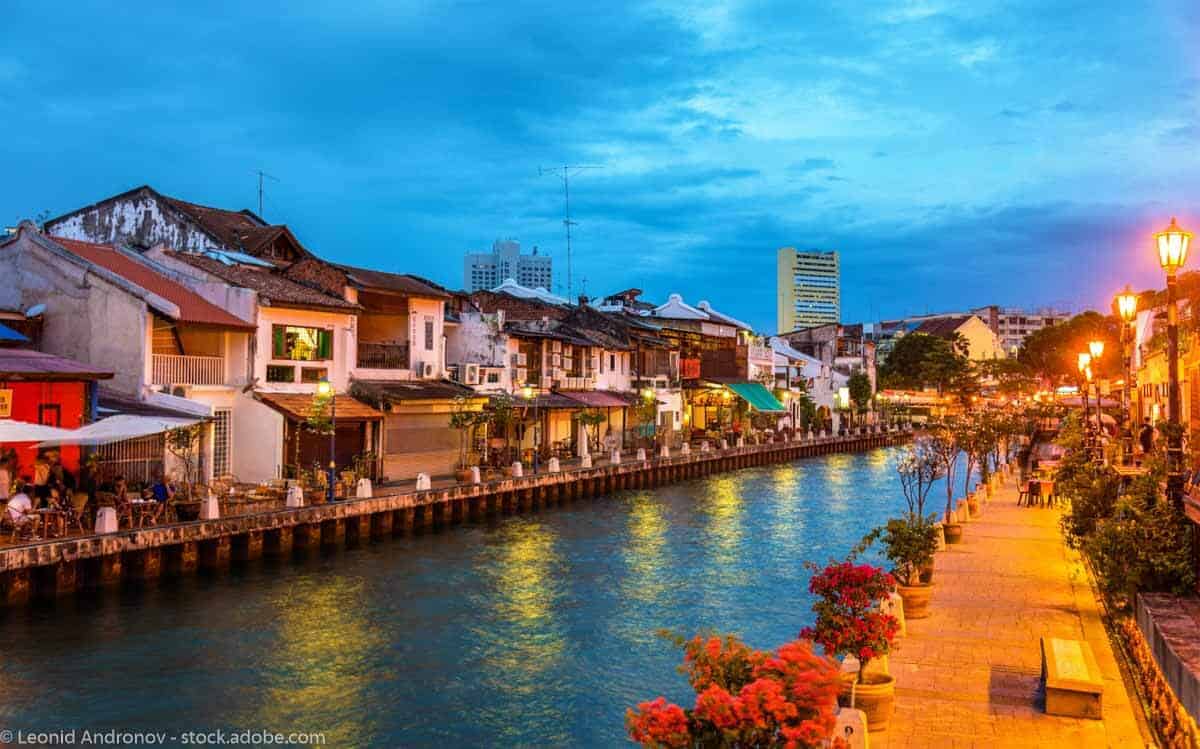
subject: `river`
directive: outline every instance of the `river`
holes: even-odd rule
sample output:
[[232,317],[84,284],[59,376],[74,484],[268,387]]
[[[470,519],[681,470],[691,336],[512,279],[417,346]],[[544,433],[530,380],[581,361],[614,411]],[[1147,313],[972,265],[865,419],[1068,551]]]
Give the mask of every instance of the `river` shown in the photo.
[[[770,648],[794,637],[811,617],[804,562],[844,554],[868,529],[904,508],[890,448],[733,472],[646,491],[631,491],[520,516],[387,541],[300,562],[262,562],[217,578],[189,578],[158,587],[98,595],[0,614],[0,726],[16,730],[110,729],[180,732],[221,729],[323,732],[328,746],[624,746],[623,714],[628,705],[660,695],[686,701],[689,690],[676,670],[681,654],[655,632],[664,628],[688,635],[705,628],[740,633],[751,645]],[[945,494],[935,486],[930,505]]]

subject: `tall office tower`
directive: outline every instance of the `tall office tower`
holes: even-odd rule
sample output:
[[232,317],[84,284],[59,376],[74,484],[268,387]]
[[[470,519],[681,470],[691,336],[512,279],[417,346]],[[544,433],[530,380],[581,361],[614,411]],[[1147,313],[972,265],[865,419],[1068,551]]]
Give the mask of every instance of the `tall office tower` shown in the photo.
[[507,279],[512,279],[524,287],[550,289],[552,280],[552,258],[546,255],[539,255],[536,246],[530,254],[521,254],[519,241],[508,239],[494,241],[491,253],[467,253],[464,257],[464,287],[469,292],[492,289],[500,285]]
[[791,246],[777,250],[777,322],[780,333],[840,321],[840,270],[838,253],[834,251],[797,250]]

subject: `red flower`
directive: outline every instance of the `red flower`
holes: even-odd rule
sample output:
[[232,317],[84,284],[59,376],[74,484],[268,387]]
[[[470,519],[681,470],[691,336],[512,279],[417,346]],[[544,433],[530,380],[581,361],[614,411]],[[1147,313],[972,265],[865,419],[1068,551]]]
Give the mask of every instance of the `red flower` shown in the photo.
[[690,739],[687,715],[679,706],[669,703],[661,696],[654,701],[639,703],[637,711],[629,710],[626,715],[626,723],[631,739],[651,749],[672,749],[689,747]]

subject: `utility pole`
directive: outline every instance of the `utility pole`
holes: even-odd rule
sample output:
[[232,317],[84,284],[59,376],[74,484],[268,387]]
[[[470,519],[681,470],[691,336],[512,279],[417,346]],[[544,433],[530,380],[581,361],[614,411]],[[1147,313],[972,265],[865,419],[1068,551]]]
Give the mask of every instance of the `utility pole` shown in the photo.
[[264,191],[264,178],[279,182],[278,178],[271,175],[260,169],[253,172],[257,177],[258,209],[258,215],[261,219],[263,215]]
[[572,273],[571,227],[578,224],[570,219],[569,190],[569,178],[572,171],[579,171],[589,169],[599,169],[603,167],[594,165],[564,165],[557,167],[543,168],[539,166],[539,177],[551,172],[562,180],[564,189],[564,215],[563,224],[565,228],[567,259],[567,299],[571,302],[573,290]]

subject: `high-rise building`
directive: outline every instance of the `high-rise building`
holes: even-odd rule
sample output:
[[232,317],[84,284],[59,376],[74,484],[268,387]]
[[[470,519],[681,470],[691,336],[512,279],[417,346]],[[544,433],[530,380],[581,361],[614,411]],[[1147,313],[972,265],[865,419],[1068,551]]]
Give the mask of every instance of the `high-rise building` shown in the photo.
[[992,305],[971,310],[973,314],[977,315],[987,323],[1001,340],[1001,344],[1009,355],[1017,354],[1026,337],[1043,328],[1059,324],[1071,318],[1070,312],[1048,308],[1035,311],[1001,307]]
[[552,265],[550,256],[538,254],[536,245],[531,254],[521,254],[519,241],[510,239],[494,241],[491,253],[467,253],[464,258],[464,286],[467,291],[490,290],[499,286],[507,279],[512,279],[520,286],[550,290],[552,281]]
[[777,324],[781,333],[840,321],[840,269],[838,253],[834,251],[797,250],[791,246],[777,250]]

